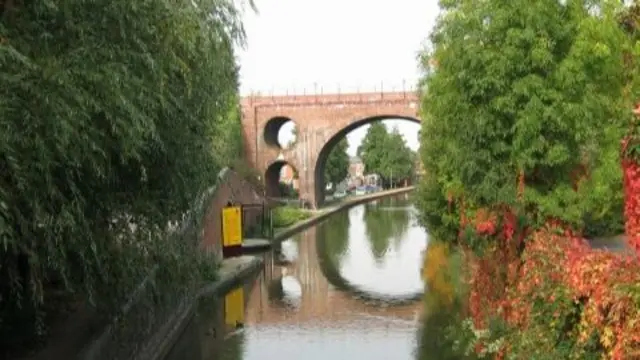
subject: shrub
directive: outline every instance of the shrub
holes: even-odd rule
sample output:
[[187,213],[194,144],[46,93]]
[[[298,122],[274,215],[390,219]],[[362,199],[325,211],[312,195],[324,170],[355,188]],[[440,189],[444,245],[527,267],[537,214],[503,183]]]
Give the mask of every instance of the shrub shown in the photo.
[[276,228],[281,228],[290,226],[302,220],[304,220],[310,217],[311,213],[307,211],[297,208],[289,206],[280,206],[272,209],[273,226]]
[[166,282],[184,284],[199,273],[192,270],[195,238],[177,239],[167,236],[168,223],[180,223],[190,208],[194,213],[194,202],[213,182],[222,166],[216,153],[236,145],[239,139],[230,137],[224,146],[214,146],[220,135],[237,133],[225,118],[237,105],[238,78],[233,45],[243,40],[238,11],[231,1],[106,0],[80,1],[71,0],[4,2],[0,7],[4,12],[0,27],[0,234],[0,345],[4,351],[17,339],[43,334],[44,308],[50,308],[55,298],[57,309],[75,300],[90,300],[106,315],[112,315],[151,268],[159,264]]

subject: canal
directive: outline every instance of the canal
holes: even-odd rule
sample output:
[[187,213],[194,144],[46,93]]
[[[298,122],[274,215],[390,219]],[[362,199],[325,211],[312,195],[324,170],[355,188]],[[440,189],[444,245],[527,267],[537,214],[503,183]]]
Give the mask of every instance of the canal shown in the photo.
[[428,243],[428,234],[417,224],[416,211],[407,194],[353,207],[333,215],[325,221],[285,241],[273,251],[264,254],[264,267],[259,275],[220,298],[202,301],[194,318],[168,355],[165,360],[190,360],[337,359],[402,360],[415,358],[422,308],[423,281],[421,277],[422,253]]

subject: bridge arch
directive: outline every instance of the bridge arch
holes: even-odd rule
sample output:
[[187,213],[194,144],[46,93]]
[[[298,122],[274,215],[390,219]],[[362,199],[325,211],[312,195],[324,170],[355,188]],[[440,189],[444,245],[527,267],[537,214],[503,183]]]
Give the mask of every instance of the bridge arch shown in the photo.
[[383,114],[385,115],[377,115],[363,118],[353,122],[336,132],[324,145],[319,152],[316,160],[313,174],[315,186],[313,190],[314,192],[315,206],[322,206],[325,199],[324,192],[325,186],[324,171],[328,157],[333,149],[341,140],[345,138],[347,134],[356,129],[375,122],[386,120],[404,120],[419,124],[420,120],[416,117],[403,115]]
[[291,181],[297,180],[298,176],[298,171],[295,165],[287,161],[283,160],[276,160],[269,165],[266,169],[264,179],[265,183],[266,195],[269,197],[283,197],[287,194],[282,193],[280,184],[282,171],[288,166],[291,167],[292,172],[291,177]]
[[[324,194],[321,190],[325,180],[316,174],[323,173],[323,167],[331,149],[350,131],[365,124],[385,119],[397,118],[418,122],[420,103],[418,91],[404,91],[402,92],[375,92],[348,94],[327,94],[272,96],[250,96],[242,99],[242,124],[245,141],[245,156],[250,165],[261,173],[265,173],[278,159],[294,163],[299,175],[299,193],[301,198],[316,208],[321,201],[316,201],[316,194]],[[295,141],[285,148],[276,143],[278,130],[289,121],[295,121]],[[321,164],[319,169],[316,165],[319,159]],[[319,185],[315,183],[316,179],[320,179]]]
[[[266,145],[273,148],[284,149],[285,147],[284,145],[290,146],[291,144],[281,144],[279,137],[281,131],[287,124],[291,123],[295,128],[295,124],[294,120],[289,117],[285,116],[274,116],[265,123],[263,130],[263,139]],[[292,143],[296,140],[292,139]]]

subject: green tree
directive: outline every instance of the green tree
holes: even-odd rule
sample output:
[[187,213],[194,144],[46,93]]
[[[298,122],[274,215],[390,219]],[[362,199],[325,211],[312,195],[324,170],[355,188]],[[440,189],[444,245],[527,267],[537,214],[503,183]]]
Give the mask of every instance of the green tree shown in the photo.
[[415,156],[412,150],[408,147],[404,138],[400,133],[397,127],[395,127],[390,134],[388,134],[385,147],[388,150],[384,153],[383,162],[383,166],[380,172],[381,176],[389,181],[392,185],[409,178],[414,174],[415,166]]
[[[439,208],[421,208],[424,213],[443,213],[442,200],[448,191],[464,193],[466,204],[473,206],[489,206],[500,203],[516,203],[517,174],[523,170],[526,180],[525,203],[542,218],[553,216],[579,224],[585,212],[584,197],[589,196],[584,187],[578,193],[572,190],[571,172],[583,165],[593,170],[602,160],[597,156],[604,145],[606,137],[601,136],[607,127],[619,127],[629,106],[624,103],[623,90],[624,83],[623,54],[628,42],[612,16],[617,10],[611,1],[570,1],[542,0],[488,1],[456,0],[441,2],[443,11],[432,36],[432,50],[425,54],[423,61],[425,77],[422,83],[423,95],[422,109],[421,156],[431,184],[421,189],[437,192],[428,196],[431,200],[422,204],[431,204]],[[445,218],[439,224],[449,223]]]
[[348,143],[346,138],[343,138],[337,143],[328,156],[325,164],[324,173],[325,182],[329,182],[335,185],[342,181],[347,177],[349,168],[349,157],[347,153]]
[[379,174],[387,184],[394,183],[408,178],[412,176],[415,168],[415,159],[412,151],[407,145],[403,137],[395,127],[390,134],[384,124],[379,122],[371,125],[358,149],[358,154],[364,163],[366,172]]
[[[4,12],[0,28],[0,226],[0,349],[30,344],[18,342],[26,337],[43,334],[44,310],[84,300],[94,303],[107,316],[112,314],[152,268],[158,266],[156,284],[191,284],[200,274],[193,242],[198,238],[203,199],[199,196],[215,182],[217,171],[241,150],[238,110],[238,70],[233,47],[244,40],[240,14],[233,1],[99,0],[87,2],[63,0],[55,1],[5,2],[0,8]],[[177,222],[192,232],[177,240],[167,228],[169,222]]]
[[388,137],[388,133],[384,124],[380,122],[376,122],[369,127],[366,134],[356,152],[363,162],[366,173],[379,173],[383,166],[383,157],[386,150],[384,146]]

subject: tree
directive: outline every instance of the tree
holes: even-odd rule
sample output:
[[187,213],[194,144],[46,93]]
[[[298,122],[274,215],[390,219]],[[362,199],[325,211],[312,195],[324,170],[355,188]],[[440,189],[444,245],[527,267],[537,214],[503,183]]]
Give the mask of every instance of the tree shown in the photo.
[[[431,38],[432,50],[423,59],[425,74],[423,84],[421,155],[429,180],[438,183],[423,187],[439,193],[428,196],[431,204],[441,204],[433,197],[454,193],[464,196],[466,203],[478,207],[517,203],[517,176],[522,171],[526,180],[524,203],[529,210],[535,209],[538,218],[555,217],[579,224],[585,213],[583,198],[589,195],[583,186],[577,193],[572,187],[571,172],[582,166],[592,169],[599,165],[598,155],[607,137],[601,136],[606,128],[620,126],[626,107],[623,98],[624,72],[622,65],[624,49],[628,44],[623,33],[615,24],[613,2],[566,1],[547,0],[485,1],[459,0],[441,2],[444,14],[440,19]],[[442,213],[442,208],[434,209],[421,209],[426,213]]]
[[369,127],[365,136],[358,148],[357,153],[363,162],[366,173],[379,173],[382,168],[384,152],[387,150],[384,147],[388,136],[386,128],[382,122],[376,122]]
[[388,134],[386,141],[386,151],[383,158],[383,166],[380,173],[383,178],[388,180],[393,185],[399,182],[408,179],[413,175],[415,166],[415,159],[413,151],[408,147],[404,138],[400,133],[398,129],[394,128],[390,134]]
[[369,128],[366,135],[358,149],[358,154],[364,163],[366,172],[379,174],[387,184],[393,182],[394,184],[401,180],[407,179],[413,175],[415,166],[415,162],[412,150],[408,147],[403,137],[395,127],[390,134],[384,124],[380,123],[374,123]]
[[[183,289],[200,274],[193,241],[197,238],[202,192],[212,185],[218,171],[240,150],[239,117],[228,117],[238,109],[238,70],[233,46],[243,43],[243,31],[238,8],[232,1],[179,1],[151,0],[141,3],[122,0],[97,0],[89,2],[62,0],[54,3],[41,1],[6,3],[0,30],[0,233],[3,245],[0,249],[0,348],[5,349],[27,337],[43,333],[44,310],[83,300],[95,304],[103,315],[112,315],[151,269],[158,266],[156,285],[181,284],[167,289]],[[194,231],[181,240],[166,229],[171,221]]]
[[342,138],[331,151],[325,163],[324,174],[325,182],[329,182],[335,185],[342,181],[347,177],[349,168],[349,157],[347,153],[348,143],[346,138]]

